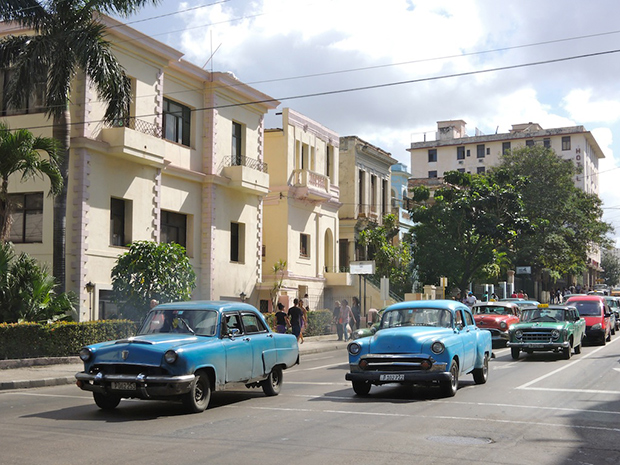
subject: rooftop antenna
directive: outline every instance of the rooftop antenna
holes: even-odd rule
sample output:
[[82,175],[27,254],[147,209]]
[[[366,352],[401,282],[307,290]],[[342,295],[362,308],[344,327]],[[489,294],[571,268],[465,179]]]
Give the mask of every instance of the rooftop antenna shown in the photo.
[[205,63],[202,68],[205,69],[205,68],[211,61],[211,73],[213,73],[213,64],[212,59],[215,53],[218,51],[222,44],[218,45],[218,46],[214,52],[213,50],[212,31],[210,31],[211,41],[210,39],[211,45],[211,54],[208,59]]

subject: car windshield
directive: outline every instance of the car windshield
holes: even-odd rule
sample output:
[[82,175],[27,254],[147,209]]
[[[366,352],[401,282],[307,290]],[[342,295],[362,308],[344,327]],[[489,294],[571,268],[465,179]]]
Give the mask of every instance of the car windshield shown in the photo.
[[601,310],[600,303],[596,301],[571,301],[569,305],[576,307],[579,312],[580,316],[601,316]]
[[194,334],[204,336],[213,336],[216,334],[217,320],[217,312],[209,310],[200,310],[167,309],[163,310],[154,310],[149,313],[143,323],[138,335],[143,335],[159,333],[177,333]]
[[523,311],[521,318],[521,322],[536,321],[544,321],[551,322],[555,321],[560,322],[565,321],[565,314],[564,310],[556,309],[540,309],[536,308],[534,309],[530,309]]
[[474,314],[497,314],[501,315],[512,314],[509,308],[501,306],[494,306],[488,305],[490,306],[477,306],[472,309]]
[[452,327],[452,319],[451,312],[445,309],[425,308],[414,308],[410,309],[405,309],[393,310],[385,312],[381,321],[381,329],[405,326],[421,326],[448,327]]

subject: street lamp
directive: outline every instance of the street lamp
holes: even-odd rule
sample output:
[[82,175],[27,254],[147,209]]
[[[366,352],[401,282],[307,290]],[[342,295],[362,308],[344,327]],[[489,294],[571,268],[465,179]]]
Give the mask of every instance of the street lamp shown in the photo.
[[240,298],[242,302],[245,302],[246,296],[247,295],[243,292],[242,292],[238,295],[240,295]]

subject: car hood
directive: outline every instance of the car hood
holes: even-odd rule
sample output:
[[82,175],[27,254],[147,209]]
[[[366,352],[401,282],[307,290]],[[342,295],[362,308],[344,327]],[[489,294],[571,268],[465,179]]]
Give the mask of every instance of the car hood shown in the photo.
[[206,337],[190,335],[190,334],[159,333],[155,334],[139,336],[96,344],[89,346],[93,353],[93,357],[90,363],[122,363],[158,366],[160,365],[163,355],[168,349],[181,349],[186,346],[199,342],[202,344],[212,344],[219,340],[214,337]]
[[502,315],[494,314],[496,315],[488,314],[481,315],[474,315],[474,319],[477,325],[481,326],[485,326],[498,327],[501,321],[506,322],[511,319],[513,319],[513,315]]
[[511,326],[511,329],[534,329],[539,328],[547,330],[551,330],[555,329],[560,330],[564,328],[567,324],[567,322],[521,322]]
[[454,331],[449,328],[423,327],[400,327],[398,328],[388,328],[379,330],[369,341],[370,353],[380,354],[383,353],[415,353],[422,352],[422,346],[426,343],[430,344],[435,341],[454,335]]

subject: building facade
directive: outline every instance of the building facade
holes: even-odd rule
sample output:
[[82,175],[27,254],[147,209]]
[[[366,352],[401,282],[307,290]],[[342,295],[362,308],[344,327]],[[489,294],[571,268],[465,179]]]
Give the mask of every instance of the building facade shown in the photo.
[[[265,159],[269,166],[270,190],[264,201],[264,217],[263,280],[260,293],[261,309],[272,306],[272,292],[275,284],[281,281],[279,300],[286,306],[292,306],[294,297],[302,298],[307,293],[311,310],[324,308],[326,282],[325,273],[338,271],[337,240],[339,236],[338,210],[340,206],[339,173],[339,136],[334,131],[286,107],[282,112],[282,128],[265,130]],[[273,272],[274,266],[279,261],[286,261],[286,268],[278,274]]]
[[[125,118],[111,125],[102,124],[105,108],[87,79],[82,75],[72,84],[70,111],[72,120],[66,235],[67,289],[79,294],[78,320],[102,319],[115,314],[116,310],[112,302],[110,272],[120,254],[124,253],[131,242],[141,240],[179,243],[185,247],[197,277],[196,299],[247,299],[257,304],[262,271],[263,199],[269,189],[269,176],[263,153],[264,115],[279,103],[239,81],[230,73],[210,73],[182,59],[181,53],[111,18],[103,17],[115,55],[131,80],[133,100]],[[23,223],[22,230],[14,229],[10,237],[19,249],[47,264],[52,262],[52,200],[45,195],[49,187],[42,181],[21,182],[17,176],[10,183],[11,193],[36,206],[36,212],[16,211],[16,215],[29,216],[31,224]],[[2,118],[12,127],[32,128],[36,134],[51,137],[51,124],[40,108],[24,112],[3,111]],[[0,34],[21,33],[3,24]]]
[[398,220],[399,228],[399,235],[394,238],[400,242],[413,225],[409,212],[411,205],[411,196],[409,193],[409,179],[411,175],[408,171],[407,165],[400,163],[391,166],[391,200],[392,212]]

